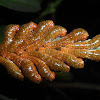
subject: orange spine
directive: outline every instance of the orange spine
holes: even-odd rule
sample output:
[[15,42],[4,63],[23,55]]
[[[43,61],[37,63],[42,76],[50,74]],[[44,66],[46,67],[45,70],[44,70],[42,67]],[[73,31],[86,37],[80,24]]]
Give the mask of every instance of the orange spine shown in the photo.
[[36,66],[38,70],[40,75],[46,79],[51,81],[55,79],[55,73],[51,71],[47,65],[41,60],[35,57],[29,56],[27,57],[25,57],[31,60]]
[[35,23],[31,22],[30,23],[22,25],[20,28],[20,29],[17,33],[10,45],[8,46],[7,51],[10,52],[14,52],[17,48],[23,41],[29,33],[33,30],[34,24]]
[[65,36],[67,31],[66,29],[60,26],[54,26],[54,27],[50,29],[47,33],[42,36],[44,37],[42,37],[37,41],[31,45],[29,45],[26,49],[26,51],[32,51],[36,49],[37,49],[45,44],[45,43],[50,42],[56,38],[56,37],[61,36]]
[[39,51],[50,55],[51,56],[56,58],[60,60],[65,62],[66,63],[70,66],[77,68],[83,68],[84,66],[84,61],[82,59],[78,58],[73,55],[68,53],[64,53],[60,51],[54,49],[46,48],[40,48]]
[[34,31],[33,37],[30,39],[29,38],[30,42],[31,43],[32,43],[37,40],[41,38],[43,35],[44,34],[51,28],[54,27],[54,22],[51,20],[46,20],[48,21],[43,21],[39,23],[37,27]]
[[4,38],[2,43],[1,44],[0,48],[0,52],[4,50],[4,49],[8,47],[8,46],[12,41],[14,36],[19,29],[19,25],[9,24],[11,25],[6,26],[4,33]]
[[21,71],[18,67],[19,66],[16,66],[13,62],[8,59],[4,58],[5,57],[0,56],[0,62],[4,67],[5,65],[6,69],[11,76],[17,79],[23,80],[24,78],[24,77]]
[[47,21],[43,21],[39,23],[37,27],[34,31],[33,33],[32,33],[28,36],[27,37],[23,42],[20,47],[21,50],[17,50],[17,54],[18,53],[24,52],[23,51],[28,45],[33,43],[37,40],[41,38],[50,28],[54,27],[54,22],[51,20],[45,20]]
[[29,60],[21,57],[13,53],[11,53],[7,55],[7,58],[11,60],[15,63],[16,63],[16,65],[20,67],[22,70],[22,72],[25,76],[26,77],[30,80],[36,83],[40,83],[42,79],[40,75],[38,73],[33,63]]
[[66,48],[81,49],[93,49],[98,47],[99,45],[100,47],[100,35],[96,35],[96,36],[91,39],[91,40],[83,42],[79,42],[73,43],[66,45]]
[[70,67],[61,61],[57,59],[55,59],[55,58],[48,55],[49,54],[42,53],[38,51],[34,51],[30,52],[26,52],[22,53],[21,57],[22,56],[23,58],[25,56],[26,58],[27,54],[29,56],[34,56],[40,59],[47,64],[47,66],[51,67],[49,68],[55,71],[60,71],[69,72],[70,71]]
[[81,58],[89,59],[93,60],[100,61],[100,50],[95,50],[81,49],[71,49],[63,47],[61,49],[62,52],[69,53]]
[[62,46],[63,47],[67,45],[69,43],[73,43],[80,40],[86,40],[89,35],[86,30],[82,29],[83,28],[80,28],[76,29],[69,33],[68,35],[61,39],[53,42],[47,43],[46,43],[44,47],[53,48],[57,48],[57,49],[61,47]]

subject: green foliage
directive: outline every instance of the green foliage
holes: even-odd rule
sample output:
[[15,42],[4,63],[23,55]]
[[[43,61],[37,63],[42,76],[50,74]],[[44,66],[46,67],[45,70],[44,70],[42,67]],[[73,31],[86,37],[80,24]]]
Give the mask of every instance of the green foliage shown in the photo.
[[[0,5],[8,8],[13,10],[25,12],[37,12],[41,10],[41,2],[42,4],[43,0],[0,0]],[[47,5],[47,9],[46,7],[45,10],[41,13],[40,17],[44,16],[48,14],[54,13],[56,11],[56,7],[60,4],[62,0],[55,0],[49,3],[48,1]]]
[[73,76],[70,71],[68,74],[67,72],[56,72],[56,78],[57,80],[68,81],[73,79]]
[[43,17],[49,14],[55,13],[57,6],[63,1],[61,0],[56,0],[48,4],[47,8],[41,13],[40,17]]
[[100,50],[100,46],[96,48],[96,50]]
[[8,8],[11,9],[24,12],[36,12],[40,10],[41,8],[41,6],[40,5],[42,0],[0,0],[0,5]]

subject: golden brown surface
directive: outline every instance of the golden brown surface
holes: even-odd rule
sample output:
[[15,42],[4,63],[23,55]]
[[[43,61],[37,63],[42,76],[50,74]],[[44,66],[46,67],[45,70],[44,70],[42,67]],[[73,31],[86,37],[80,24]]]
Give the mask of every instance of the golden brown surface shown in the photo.
[[7,58],[15,63],[16,63],[16,65],[20,67],[22,70],[22,72],[25,76],[26,77],[30,80],[37,83],[40,83],[42,80],[41,76],[39,75],[33,63],[29,60],[21,57],[13,53],[11,53],[7,55]]
[[81,58],[89,59],[93,60],[100,61],[100,50],[95,50],[81,49],[75,49],[71,48],[73,49],[62,47],[61,50],[62,52],[69,53]]
[[48,31],[48,32],[41,37],[41,38],[31,45],[30,45],[26,47],[26,51],[31,51],[35,50],[44,45],[46,45],[44,44],[52,41],[57,37],[60,36],[65,36],[67,31],[66,29],[60,26],[55,26],[49,30]]
[[38,58],[31,56],[29,56],[25,58],[29,59],[36,65],[40,75],[46,79],[51,81],[55,79],[55,73],[49,69],[49,67],[44,63],[46,62],[44,62]]
[[11,61],[10,60],[5,58],[1,56],[0,57],[0,63],[4,66],[5,66],[9,74],[15,78],[22,80],[24,79],[24,77],[21,70],[16,66],[18,65],[16,65]]
[[78,58],[75,56],[69,53],[64,53],[60,51],[54,49],[46,48],[40,48],[39,51],[47,54],[52,56],[53,57],[58,59],[64,62],[72,67],[79,68],[83,68],[84,66],[84,61],[82,59]]
[[6,26],[5,30],[4,31],[4,38],[1,44],[2,45],[0,49],[0,52],[4,49],[8,47],[8,46],[12,41],[14,37],[14,36],[19,29],[19,25],[9,24],[11,25]]
[[71,32],[63,38],[59,40],[53,42],[47,43],[46,43],[44,47],[53,48],[59,49],[58,48],[66,46],[67,44],[76,42],[80,40],[84,40],[82,41],[86,40],[89,35],[87,31],[81,28],[77,28],[79,29],[76,29]]
[[[27,55],[28,56],[34,56],[40,59],[46,63],[50,68],[51,69],[55,71],[62,71],[69,72],[70,71],[70,67],[61,61],[57,59],[55,59],[55,58],[48,55],[49,54],[42,53],[38,51],[33,51],[31,52],[23,52],[28,54]],[[22,54],[23,57],[26,56],[26,54]]]
[[99,45],[100,47],[100,34],[98,35],[97,35],[90,40],[88,41],[83,42],[79,42],[73,43],[66,45],[66,48],[73,48],[78,49],[76,48],[81,49],[94,49],[98,47]]
[[[79,68],[84,68],[84,61],[82,60],[86,59],[90,59],[93,60],[100,61],[100,50],[92,50],[97,47],[100,46],[100,35],[98,35],[92,38],[92,40],[86,41],[85,41],[89,35],[87,31],[81,28],[78,28],[67,34],[67,30],[61,26],[55,25],[54,26],[54,22],[51,20],[47,20],[42,22],[41,22],[37,25],[36,23],[32,22],[22,25],[21,26],[12,24],[7,26],[5,29],[5,36],[3,41],[0,46],[0,62],[7,70],[9,74],[13,77],[18,79],[23,80],[26,78],[31,81],[39,84],[42,80],[42,78],[44,78],[51,81],[55,79],[55,71],[61,71],[68,72],[70,71],[70,67]],[[54,39],[59,36],[63,38],[53,42]],[[80,59],[83,58],[85,58],[84,59]],[[79,41],[81,42],[76,42]]]

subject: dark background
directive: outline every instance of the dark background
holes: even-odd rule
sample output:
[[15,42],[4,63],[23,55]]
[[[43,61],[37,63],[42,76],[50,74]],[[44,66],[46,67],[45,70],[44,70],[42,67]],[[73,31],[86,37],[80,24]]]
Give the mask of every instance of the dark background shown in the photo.
[[[23,82],[20,81],[13,78],[7,73],[5,68],[1,65],[0,70],[0,100],[30,100],[37,99],[52,100],[56,99],[61,100],[66,100],[64,99],[70,100],[79,99],[77,100],[92,99],[96,99],[94,100],[100,99],[100,62],[96,61],[93,61],[84,59],[85,63],[85,68],[83,69],[77,69],[71,68],[71,69],[70,73],[60,73],[64,75],[60,76],[59,75],[61,74],[57,74],[56,78],[53,82],[45,81],[45,80],[40,84],[39,85],[32,83],[27,80]],[[21,25],[28,22],[33,21],[37,23],[41,21],[50,19],[53,20],[56,25],[60,25],[64,27],[68,30],[68,33],[74,29],[80,27],[86,29],[90,35],[89,38],[91,38],[100,33],[100,13],[99,15],[100,7],[100,2],[98,1],[91,1],[91,2],[86,0],[82,1],[83,0],[78,1],[74,1],[70,0],[71,1],[63,0],[56,8],[56,12],[45,16],[43,18],[39,18],[40,13],[45,9],[47,4],[48,4],[49,0],[44,0],[41,5],[42,10],[36,13],[22,12],[9,9],[2,6],[0,6],[0,24],[1,26],[5,26],[9,24],[19,24]]]

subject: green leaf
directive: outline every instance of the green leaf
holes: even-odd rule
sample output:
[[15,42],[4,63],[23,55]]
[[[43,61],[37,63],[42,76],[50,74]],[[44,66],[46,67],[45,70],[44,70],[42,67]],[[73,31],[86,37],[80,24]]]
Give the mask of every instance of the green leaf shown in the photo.
[[47,8],[41,13],[40,17],[43,17],[49,14],[55,13],[57,5],[58,7],[59,5],[62,1],[63,0],[56,0],[48,4]]
[[96,50],[100,50],[100,46],[96,48]]
[[36,12],[40,10],[41,9],[40,5],[42,0],[0,0],[0,5],[8,8],[11,9],[24,12]]

